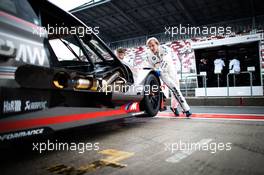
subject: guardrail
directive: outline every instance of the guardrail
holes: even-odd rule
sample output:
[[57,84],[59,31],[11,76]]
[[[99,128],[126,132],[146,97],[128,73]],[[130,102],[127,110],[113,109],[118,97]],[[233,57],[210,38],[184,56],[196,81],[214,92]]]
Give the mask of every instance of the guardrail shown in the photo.
[[203,77],[203,86],[205,89],[205,97],[207,97],[207,88],[206,75],[188,75],[190,76],[186,76],[185,79],[185,96],[189,95],[188,94],[188,90],[187,83],[188,78],[199,77]]
[[[253,89],[252,76],[252,72],[247,71],[244,71],[239,73],[240,74],[249,74],[250,78],[250,91],[252,97],[253,95]],[[234,77],[233,82],[234,80],[234,87],[235,85],[235,75],[238,75],[233,73],[228,73],[227,76],[227,96],[229,96],[229,75],[233,75]]]

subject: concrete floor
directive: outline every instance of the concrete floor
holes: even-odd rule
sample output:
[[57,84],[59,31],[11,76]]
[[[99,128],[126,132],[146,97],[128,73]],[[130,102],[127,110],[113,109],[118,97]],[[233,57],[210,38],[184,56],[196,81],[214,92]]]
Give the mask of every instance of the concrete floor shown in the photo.
[[[264,120],[255,121],[251,120],[206,119],[200,120],[196,118],[190,119],[179,119],[172,117],[164,117],[161,116],[152,118],[129,118],[113,122],[62,131],[42,138],[26,140],[10,145],[6,148],[2,148],[0,152],[0,169],[1,175],[14,174],[36,175],[57,174],[118,174],[122,175],[127,174],[167,174],[177,174],[182,175],[186,174],[201,175],[243,174],[247,175],[252,174],[260,175],[264,174]],[[192,107],[193,113],[212,113],[245,114],[256,114],[264,116],[264,109],[261,107]],[[53,143],[66,143],[74,148],[77,144],[80,149],[64,151],[61,150],[40,152],[39,150],[33,150],[33,145],[44,143],[48,144],[48,140]],[[81,143],[88,144],[87,150],[82,154]],[[192,144],[200,145],[200,147],[187,148]]]

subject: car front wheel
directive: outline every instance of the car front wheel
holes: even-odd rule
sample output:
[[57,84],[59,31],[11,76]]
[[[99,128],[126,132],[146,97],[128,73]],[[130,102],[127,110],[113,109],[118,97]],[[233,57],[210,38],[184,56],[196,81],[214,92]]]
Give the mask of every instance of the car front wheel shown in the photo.
[[144,97],[141,103],[142,108],[144,109],[148,117],[151,117],[156,116],[160,108],[160,101],[161,97],[160,92],[160,84],[158,79],[155,75],[151,74],[149,74],[146,79],[145,81],[144,88]]

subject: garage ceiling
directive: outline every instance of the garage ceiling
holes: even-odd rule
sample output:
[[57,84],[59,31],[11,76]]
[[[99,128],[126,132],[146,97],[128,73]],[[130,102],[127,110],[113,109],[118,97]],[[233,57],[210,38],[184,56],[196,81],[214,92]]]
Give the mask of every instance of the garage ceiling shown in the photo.
[[85,23],[92,27],[99,26],[100,28],[101,37],[108,42],[112,42],[140,36],[149,35],[165,32],[164,26],[180,26],[178,24],[194,26],[200,26],[208,24],[212,24],[221,22],[246,18],[250,18],[264,15],[264,4],[263,0],[143,0],[103,0],[92,4],[85,4],[70,11]]

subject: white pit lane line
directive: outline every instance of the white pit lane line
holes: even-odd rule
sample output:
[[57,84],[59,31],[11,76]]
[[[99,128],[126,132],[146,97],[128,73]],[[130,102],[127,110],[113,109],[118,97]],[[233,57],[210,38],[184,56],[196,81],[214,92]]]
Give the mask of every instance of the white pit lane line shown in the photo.
[[[173,163],[178,163],[182,160],[194,153],[195,152],[200,150],[193,150],[195,149],[191,150],[187,149],[188,150],[177,150],[176,149],[177,153],[170,157],[166,159],[166,162]],[[196,143],[191,143],[194,144],[199,144],[200,146],[201,147],[206,144],[207,144],[213,140],[211,139],[204,139],[200,140],[200,141]]]

